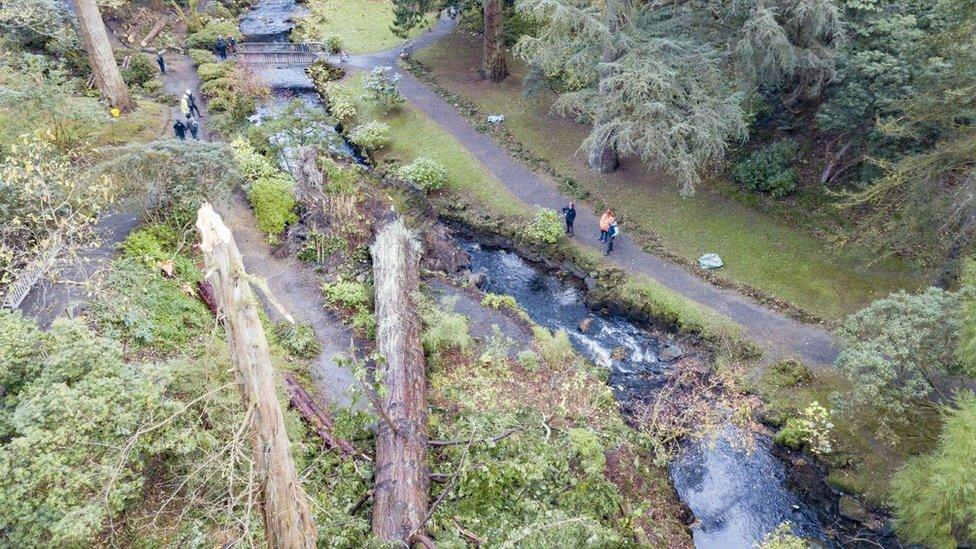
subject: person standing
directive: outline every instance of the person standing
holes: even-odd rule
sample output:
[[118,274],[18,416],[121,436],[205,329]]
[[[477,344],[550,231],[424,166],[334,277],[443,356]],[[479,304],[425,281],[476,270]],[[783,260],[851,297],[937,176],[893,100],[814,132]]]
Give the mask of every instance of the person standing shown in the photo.
[[619,233],[619,229],[616,221],[612,221],[608,229],[606,238],[607,246],[605,255],[609,256],[613,249],[613,245],[614,239]]
[[183,95],[180,99],[180,110],[187,120],[191,119],[191,111],[189,101],[187,95]]
[[614,221],[614,215],[611,209],[607,209],[605,213],[601,216],[599,224],[600,228],[600,236],[599,241],[603,242],[607,240],[608,232],[611,225]]
[[237,42],[235,38],[231,35],[229,35],[227,40],[228,44],[228,51],[231,53],[236,53],[237,46]]
[[161,74],[166,74],[165,65],[165,61],[163,57],[163,50],[157,51],[156,61],[158,65]]
[[561,208],[565,218],[566,228],[566,234],[571,237],[574,235],[574,224],[576,213],[575,204],[571,201],[568,206]]
[[191,90],[187,88],[185,96],[190,114],[198,117],[202,117],[198,108]]
[[174,132],[176,138],[182,141],[186,139],[186,126],[181,120],[177,119],[173,125]]
[[190,133],[193,139],[197,140],[199,139],[198,135],[199,127],[198,121],[194,118],[191,118],[187,125]]
[[223,36],[219,35],[216,40],[215,45],[215,51],[222,61],[227,58],[227,43]]

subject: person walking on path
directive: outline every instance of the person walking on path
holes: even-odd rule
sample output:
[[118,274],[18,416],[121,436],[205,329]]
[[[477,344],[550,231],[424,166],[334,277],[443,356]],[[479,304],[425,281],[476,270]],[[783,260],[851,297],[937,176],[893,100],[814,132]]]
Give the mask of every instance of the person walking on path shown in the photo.
[[191,118],[188,123],[187,126],[191,135],[193,139],[197,140],[199,139],[198,134],[199,128],[199,124],[195,118]]
[[163,57],[163,50],[157,51],[156,61],[158,65],[161,74],[166,74],[165,65],[165,61]]
[[229,35],[227,40],[228,44],[228,51],[231,53],[236,53],[237,47],[237,42],[235,38],[231,35]]
[[183,95],[180,100],[180,106],[179,104],[180,111],[185,117],[188,121],[191,117],[191,110],[189,100],[187,96]]
[[571,237],[574,235],[574,227],[573,227],[576,215],[575,203],[570,202],[568,206],[562,208],[562,213],[564,214],[566,226],[566,234]]
[[173,125],[174,132],[176,138],[182,141],[186,139],[186,131],[187,127],[181,120],[177,119]]
[[611,225],[615,220],[614,215],[611,209],[608,209],[601,217],[599,222],[600,230],[600,236],[599,241],[603,242],[607,240],[608,232]]
[[187,101],[189,111],[191,115],[198,117],[202,116],[196,103],[193,95],[191,89],[186,90],[185,98]]
[[216,40],[215,45],[215,50],[217,54],[221,60],[226,60],[227,56],[227,43],[223,36],[219,35]]
[[613,245],[614,239],[619,233],[619,229],[616,221],[612,221],[608,228],[606,241],[607,245],[605,256],[609,256],[613,249]]

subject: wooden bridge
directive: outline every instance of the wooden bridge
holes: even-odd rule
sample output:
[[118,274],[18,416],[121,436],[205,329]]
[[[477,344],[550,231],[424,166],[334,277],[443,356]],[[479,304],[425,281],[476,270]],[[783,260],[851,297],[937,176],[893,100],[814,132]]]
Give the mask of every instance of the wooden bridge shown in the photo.
[[233,57],[246,64],[269,65],[309,65],[318,59],[325,58],[331,53],[326,44],[320,43],[261,42],[240,42],[237,47]]

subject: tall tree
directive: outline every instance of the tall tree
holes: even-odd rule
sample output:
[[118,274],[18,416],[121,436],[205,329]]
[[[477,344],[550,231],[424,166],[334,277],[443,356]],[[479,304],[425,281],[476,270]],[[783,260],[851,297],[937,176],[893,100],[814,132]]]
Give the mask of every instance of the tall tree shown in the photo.
[[108,101],[110,105],[125,113],[135,110],[136,105],[120,73],[108,35],[97,4],[95,0],[74,0],[79,32],[86,50],[95,79],[95,82],[101,93]]
[[493,82],[498,82],[506,78],[509,73],[504,54],[503,44],[503,0],[483,0],[483,20],[484,24],[483,37],[483,56],[481,73],[483,77]]
[[535,72],[554,82],[561,93],[553,110],[592,122],[594,128],[583,144],[592,168],[605,172],[615,170],[617,154],[638,156],[642,161],[671,170],[681,180],[683,193],[693,192],[701,170],[723,156],[728,140],[744,137],[746,125],[742,102],[747,93],[759,87],[786,87],[793,98],[816,96],[833,74],[833,60],[841,39],[840,13],[832,0],[670,1],[517,0],[517,9],[541,26],[537,36],[522,36],[515,53],[527,61]]

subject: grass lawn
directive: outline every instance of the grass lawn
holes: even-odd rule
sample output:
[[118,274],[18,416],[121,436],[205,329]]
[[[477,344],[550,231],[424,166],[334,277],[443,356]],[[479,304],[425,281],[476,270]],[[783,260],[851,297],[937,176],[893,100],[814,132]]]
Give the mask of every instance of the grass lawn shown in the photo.
[[810,228],[788,221],[704,188],[694,198],[683,198],[666,175],[650,171],[632,159],[626,159],[618,172],[607,176],[589,171],[578,147],[588,129],[572,121],[549,115],[549,100],[531,100],[522,96],[522,66],[511,62],[512,76],[500,84],[489,84],[477,75],[481,49],[476,37],[457,32],[414,56],[431,69],[436,80],[446,89],[475,104],[483,114],[505,114],[505,126],[535,156],[548,160],[562,176],[571,177],[590,194],[589,205],[595,210],[613,207],[624,227],[647,245],[656,244],[686,260],[694,260],[707,251],[720,254],[727,264],[719,274],[737,283],[746,284],[828,320],[836,320],[897,289],[916,289],[924,284],[924,277],[905,263],[890,261],[869,265],[849,251],[837,251],[825,240],[814,235]]
[[[374,53],[392,48],[403,42],[402,38],[395,36],[390,29],[393,23],[393,3],[389,0],[312,0],[306,5],[309,11],[308,15],[301,19],[295,31],[295,39],[303,41],[322,42],[333,36],[339,38],[344,49],[352,54]],[[410,37],[418,35],[424,31],[426,27],[422,25],[410,32]]]

